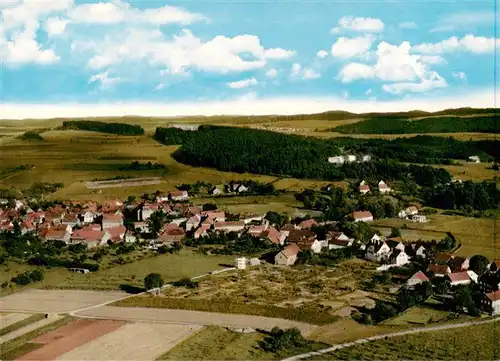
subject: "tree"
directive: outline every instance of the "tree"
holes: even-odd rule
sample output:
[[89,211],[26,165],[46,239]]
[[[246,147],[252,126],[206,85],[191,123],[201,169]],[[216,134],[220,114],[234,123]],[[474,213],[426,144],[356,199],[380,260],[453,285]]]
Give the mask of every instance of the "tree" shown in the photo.
[[274,353],[278,353],[282,351],[291,349],[305,345],[307,342],[302,336],[300,331],[296,328],[289,329],[287,330],[283,330],[275,326],[271,331],[269,335],[259,342],[260,347],[265,351]]
[[491,262],[485,256],[481,255],[475,255],[469,259],[469,269],[475,272],[476,274],[481,275],[486,271],[488,266]]
[[153,213],[152,213],[150,217],[147,221],[148,225],[149,228],[153,239],[157,238],[157,237],[161,230],[165,222],[165,215],[162,211],[158,211]]
[[394,227],[392,229],[391,227],[391,232],[389,237],[401,237],[401,232],[400,228]]
[[150,290],[150,289],[162,287],[164,284],[164,280],[163,280],[161,275],[157,273],[149,273],[144,279],[144,285],[146,290]]

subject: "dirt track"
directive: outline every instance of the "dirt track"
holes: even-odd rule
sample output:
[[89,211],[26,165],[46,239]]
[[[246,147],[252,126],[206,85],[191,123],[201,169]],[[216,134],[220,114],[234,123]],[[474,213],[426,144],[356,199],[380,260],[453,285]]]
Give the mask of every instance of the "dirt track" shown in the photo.
[[249,328],[269,330],[276,326],[282,328],[288,328],[297,327],[306,335],[313,331],[317,326],[289,320],[257,316],[229,314],[207,312],[183,310],[125,307],[102,306],[93,309],[85,310],[75,313],[76,317],[85,317],[120,320],[135,322],[162,323],[171,323],[193,325],[213,325],[237,328]]
[[201,326],[158,324],[136,323],[132,323],[124,326],[113,332],[109,333],[94,340],[78,347],[60,356],[55,360],[105,360],[109,361],[114,360],[153,360],[160,356],[201,328]]
[[57,290],[44,290],[32,289],[26,291],[12,294],[0,299],[0,311],[10,312],[57,313],[68,312],[121,298],[126,294],[122,292],[98,291]]

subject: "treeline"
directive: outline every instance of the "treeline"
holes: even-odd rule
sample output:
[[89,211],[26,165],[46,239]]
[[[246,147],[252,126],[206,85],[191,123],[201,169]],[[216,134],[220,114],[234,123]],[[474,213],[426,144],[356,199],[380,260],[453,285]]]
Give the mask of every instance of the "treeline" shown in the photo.
[[61,129],[73,129],[106,133],[109,133],[123,135],[144,135],[144,130],[141,126],[123,123],[109,123],[97,121],[89,121],[80,120],[76,121],[64,121]]
[[[343,180],[347,178],[370,178],[399,179],[414,178],[417,183],[424,185],[431,185],[441,182],[448,182],[451,178],[449,173],[442,169],[400,164],[388,159],[393,158],[397,161],[433,163],[440,159],[442,153],[447,153],[442,149],[438,149],[437,143],[431,138],[428,149],[416,140],[411,143],[401,140],[402,144],[393,141],[375,140],[358,142],[358,140],[324,140],[260,130],[225,127],[205,126],[196,131],[185,131],[182,139],[177,140],[183,145],[172,155],[177,161],[194,166],[212,167],[222,171],[275,175],[287,177],[333,180]],[[340,154],[340,147],[357,152],[374,154],[377,158],[373,162],[360,164],[356,163],[348,164],[338,167],[327,162],[328,157]],[[157,129],[157,133],[167,137],[167,144],[171,144],[168,137],[171,131],[167,129]],[[184,131],[175,129],[175,134]]]
[[122,166],[118,169],[121,171],[127,171],[131,170],[134,171],[149,170],[166,169],[165,165],[158,163],[151,163],[153,162],[149,161],[146,163],[141,163],[137,161],[135,161],[127,165]]
[[455,116],[427,117],[416,120],[407,118],[377,117],[361,121],[356,123],[343,125],[333,128],[332,131],[350,134],[400,134],[423,133],[453,133],[466,132],[489,133],[500,133],[499,115],[482,115],[478,116],[463,117]]
[[471,181],[467,181],[462,183],[457,182],[432,188],[427,188],[422,192],[424,201],[428,205],[436,208],[447,209],[478,210],[482,211],[500,207],[500,191],[494,182],[487,182],[475,183]]

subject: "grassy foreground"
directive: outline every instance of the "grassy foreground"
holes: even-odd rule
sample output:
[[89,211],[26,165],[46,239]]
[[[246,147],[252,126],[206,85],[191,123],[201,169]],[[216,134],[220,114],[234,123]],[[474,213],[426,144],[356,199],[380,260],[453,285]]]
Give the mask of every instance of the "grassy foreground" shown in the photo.
[[245,334],[233,332],[225,328],[213,326],[209,326],[204,328],[157,359],[158,360],[236,360],[240,361],[249,360],[269,360],[280,359],[294,355],[312,351],[324,348],[326,345],[319,343],[311,343],[305,346],[286,350],[277,354],[264,351],[259,347],[259,343],[266,335],[258,332]]
[[330,353],[313,357],[307,360],[496,360],[500,355],[500,328],[498,322],[488,324],[419,334],[402,336],[355,346]]
[[259,305],[234,302],[229,299],[225,300],[189,299],[185,299],[149,296],[139,296],[126,299],[111,304],[112,306],[129,307],[139,307],[162,308],[192,310],[210,312],[240,314],[269,317],[288,319],[296,321],[319,325],[329,324],[337,321],[339,317],[313,309],[297,308],[288,308],[269,305]]

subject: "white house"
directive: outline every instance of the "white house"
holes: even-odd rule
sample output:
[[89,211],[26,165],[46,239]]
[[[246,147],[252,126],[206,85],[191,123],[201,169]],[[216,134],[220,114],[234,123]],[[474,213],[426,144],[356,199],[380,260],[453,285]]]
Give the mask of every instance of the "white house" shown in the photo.
[[427,221],[427,219],[425,215],[414,215],[411,217],[411,221],[413,222],[420,223],[426,223]]
[[391,248],[385,242],[381,241],[377,241],[375,242],[371,242],[366,249],[365,258],[372,261],[376,262],[380,262],[382,259],[387,258],[390,256],[391,252]]
[[357,211],[352,213],[352,217],[354,220],[354,222],[370,222],[374,220],[372,215],[371,212],[367,211]]
[[413,216],[418,214],[418,208],[415,206],[410,206],[406,208],[405,213],[410,216]]
[[178,191],[171,191],[169,194],[169,196],[172,201],[185,201],[189,199],[189,196],[187,191],[180,190]]
[[345,160],[344,156],[335,156],[333,157],[329,157],[328,160],[329,163],[338,164],[342,164],[346,161]]
[[398,218],[404,219],[407,218],[407,214],[405,210],[402,210],[398,212]]
[[86,211],[83,215],[83,223],[93,223],[95,218],[95,213],[91,211]]
[[373,242],[377,241],[381,241],[382,239],[379,235],[375,234],[371,237],[371,241]]
[[389,258],[390,264],[396,267],[399,267],[409,263],[409,258],[407,254],[404,251],[395,249],[392,253]]
[[405,251],[405,246],[404,244],[399,237],[395,237],[397,238],[390,238],[386,240],[386,242],[390,248],[394,250]]
[[368,184],[363,180],[364,181],[360,182],[359,189],[360,193],[363,194],[368,194],[366,193],[370,192],[370,188]]
[[369,155],[363,155],[362,158],[362,162],[367,162],[371,160],[371,156]]
[[422,271],[418,271],[409,279],[407,281],[407,286],[409,287],[413,287],[418,284],[428,281],[429,281],[429,279]]
[[469,156],[468,158],[469,162],[474,163],[480,163],[480,159],[479,156]]
[[499,290],[485,294],[485,296],[482,302],[484,310],[489,313],[492,315],[496,315],[500,314],[500,290]]
[[196,214],[188,219],[186,222],[186,227],[185,225],[186,231],[189,231],[198,227],[201,221],[201,219],[200,215]]
[[357,157],[356,159],[356,155],[347,155],[347,162],[351,163],[356,161]]
[[291,244],[287,246],[275,256],[275,264],[278,265],[285,265],[289,266],[294,264],[300,251],[300,248],[294,243]]
[[214,225],[214,230],[216,231],[231,232],[238,232],[244,229],[245,225],[245,221],[230,221],[226,222],[215,222]]
[[378,184],[378,188],[380,193],[387,193],[391,191],[391,189],[382,179]]
[[102,226],[103,230],[107,228],[117,227],[123,225],[123,220],[122,215],[105,213],[104,215],[103,213]]

